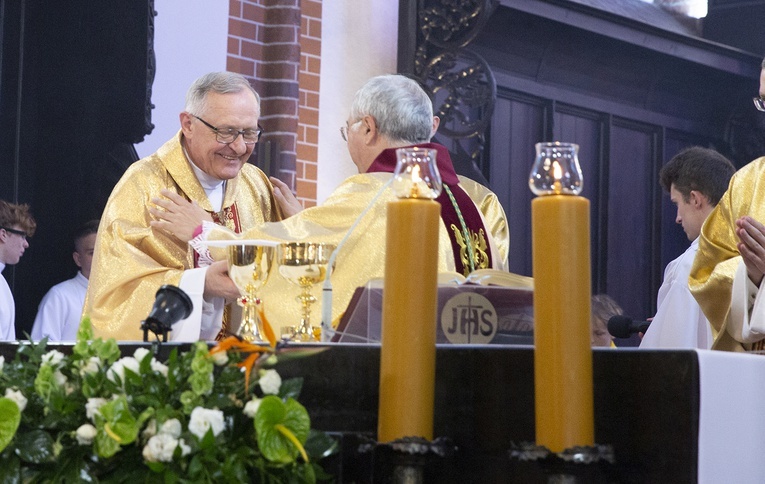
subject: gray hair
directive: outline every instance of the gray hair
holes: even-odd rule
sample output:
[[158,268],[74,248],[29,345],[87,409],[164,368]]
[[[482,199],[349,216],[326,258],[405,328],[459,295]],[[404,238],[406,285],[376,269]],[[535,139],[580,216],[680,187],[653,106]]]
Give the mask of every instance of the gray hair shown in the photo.
[[245,77],[240,74],[228,72],[214,72],[203,75],[199,78],[191,85],[186,94],[185,111],[195,115],[201,115],[205,113],[207,94],[211,92],[220,94],[237,93],[241,92],[246,89],[250,90],[255,96],[259,105],[260,103],[260,97]]
[[385,75],[372,78],[356,93],[351,109],[351,118],[355,120],[359,119],[368,114],[375,119],[380,134],[395,142],[405,142],[413,144],[430,141],[433,124],[433,110],[431,100],[417,82],[402,75]]

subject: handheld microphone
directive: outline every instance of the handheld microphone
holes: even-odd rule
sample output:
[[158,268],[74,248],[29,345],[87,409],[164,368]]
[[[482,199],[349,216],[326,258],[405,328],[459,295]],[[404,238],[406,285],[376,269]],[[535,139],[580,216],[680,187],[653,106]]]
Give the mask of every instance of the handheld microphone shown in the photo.
[[620,338],[628,338],[631,334],[638,333],[645,333],[650,325],[650,321],[637,321],[627,316],[621,315],[615,315],[608,320],[607,327],[610,334],[615,337]]

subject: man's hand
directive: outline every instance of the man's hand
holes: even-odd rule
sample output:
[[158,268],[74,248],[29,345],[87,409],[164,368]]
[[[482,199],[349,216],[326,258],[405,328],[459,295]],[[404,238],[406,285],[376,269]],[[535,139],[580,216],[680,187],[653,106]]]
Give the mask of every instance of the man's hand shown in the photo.
[[204,210],[194,201],[189,201],[171,190],[163,189],[160,194],[166,198],[153,198],[152,202],[160,208],[150,207],[149,211],[155,219],[150,222],[150,226],[164,231],[174,236],[183,242],[187,242],[193,238],[194,232],[203,221],[212,221],[211,215]]
[[223,297],[227,302],[235,299],[240,296],[239,290],[231,279],[228,274],[226,261],[216,261],[208,267],[205,278],[204,297],[208,301],[214,297]]
[[749,279],[759,287],[765,273],[765,226],[761,223],[749,216],[740,217],[736,222],[736,234],[740,241],[737,245],[738,250],[741,255],[746,266]]
[[274,196],[281,209],[286,219],[287,218],[301,211],[303,208],[301,204],[296,198],[290,189],[287,184],[275,177],[270,177],[270,180],[274,188]]

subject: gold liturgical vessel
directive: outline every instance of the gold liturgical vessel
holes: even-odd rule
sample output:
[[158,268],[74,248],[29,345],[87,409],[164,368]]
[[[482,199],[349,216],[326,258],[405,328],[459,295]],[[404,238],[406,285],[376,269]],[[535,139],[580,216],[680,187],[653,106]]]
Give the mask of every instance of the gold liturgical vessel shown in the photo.
[[242,308],[242,317],[240,326],[237,334],[244,340],[250,342],[264,342],[262,323],[258,315],[258,306],[263,303],[257,298],[257,292],[265,283],[269,276],[275,247],[267,245],[242,244],[228,245],[228,267],[229,275],[239,290],[241,295],[237,301]]
[[276,262],[280,274],[288,280],[301,288],[301,294],[296,298],[302,307],[302,316],[299,325],[292,330],[291,328],[282,336],[295,341],[320,341],[320,326],[312,327],[310,321],[311,306],[318,299],[310,292],[313,286],[324,281],[327,271],[328,262],[335,246],[330,244],[303,242],[281,243],[277,248]]

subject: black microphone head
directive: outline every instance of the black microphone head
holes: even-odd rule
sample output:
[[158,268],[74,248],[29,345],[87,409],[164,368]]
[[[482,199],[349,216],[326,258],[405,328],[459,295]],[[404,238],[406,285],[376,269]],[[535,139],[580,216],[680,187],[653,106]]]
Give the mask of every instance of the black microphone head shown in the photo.
[[622,338],[628,338],[632,333],[631,328],[633,320],[630,317],[622,315],[615,315],[608,320],[607,327],[610,334],[615,337]]

